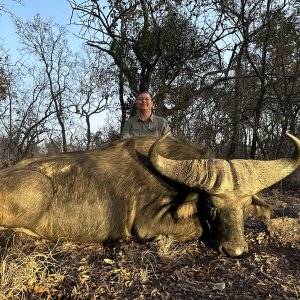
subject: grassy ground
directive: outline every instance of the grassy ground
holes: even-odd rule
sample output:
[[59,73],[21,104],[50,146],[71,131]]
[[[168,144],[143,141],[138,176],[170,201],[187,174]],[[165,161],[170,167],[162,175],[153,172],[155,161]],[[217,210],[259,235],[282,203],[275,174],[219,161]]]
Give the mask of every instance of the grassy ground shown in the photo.
[[241,258],[234,259],[221,256],[201,241],[195,240],[183,243],[176,243],[166,236],[155,242],[147,242],[133,239],[107,243],[83,245],[59,242],[55,243],[21,234],[3,233],[0,242],[0,299],[291,299],[300,299],[300,197],[297,193],[285,194],[274,191],[265,195],[274,208],[272,221],[267,228],[260,220],[248,219],[245,226],[246,236],[249,243],[250,253]]

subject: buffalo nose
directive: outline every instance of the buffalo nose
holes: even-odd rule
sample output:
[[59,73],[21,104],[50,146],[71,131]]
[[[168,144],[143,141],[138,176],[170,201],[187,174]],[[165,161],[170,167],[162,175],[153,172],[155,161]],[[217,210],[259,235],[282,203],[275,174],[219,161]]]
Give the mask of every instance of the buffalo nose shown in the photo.
[[228,242],[224,242],[219,245],[218,249],[221,254],[224,254],[230,257],[237,257],[248,252],[248,244],[245,242],[240,243]]

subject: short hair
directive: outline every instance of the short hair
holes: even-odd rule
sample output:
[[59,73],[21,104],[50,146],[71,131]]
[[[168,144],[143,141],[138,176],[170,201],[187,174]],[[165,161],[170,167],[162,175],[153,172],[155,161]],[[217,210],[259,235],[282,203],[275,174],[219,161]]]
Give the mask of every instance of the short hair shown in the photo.
[[151,93],[147,90],[142,90],[138,93],[137,98],[138,100],[138,97],[142,94],[146,93],[150,95],[151,101],[153,101],[153,97]]

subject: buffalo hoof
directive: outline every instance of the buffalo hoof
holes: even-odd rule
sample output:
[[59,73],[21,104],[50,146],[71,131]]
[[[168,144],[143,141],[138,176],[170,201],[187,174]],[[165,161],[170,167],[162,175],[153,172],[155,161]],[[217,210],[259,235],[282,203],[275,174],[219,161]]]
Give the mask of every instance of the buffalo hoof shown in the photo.
[[187,219],[191,217],[193,215],[197,213],[197,208],[195,203],[187,202],[185,202],[177,208],[174,215],[175,219],[180,220]]

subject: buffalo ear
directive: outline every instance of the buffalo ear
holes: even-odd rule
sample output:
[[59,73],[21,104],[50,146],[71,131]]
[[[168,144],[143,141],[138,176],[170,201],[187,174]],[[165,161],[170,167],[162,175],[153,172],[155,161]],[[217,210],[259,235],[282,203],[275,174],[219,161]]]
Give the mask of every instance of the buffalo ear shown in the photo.
[[265,201],[261,199],[256,195],[253,195],[252,198],[252,203],[247,207],[246,212],[251,215],[255,217],[263,218],[267,223],[270,221],[271,213],[271,206]]

